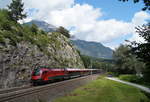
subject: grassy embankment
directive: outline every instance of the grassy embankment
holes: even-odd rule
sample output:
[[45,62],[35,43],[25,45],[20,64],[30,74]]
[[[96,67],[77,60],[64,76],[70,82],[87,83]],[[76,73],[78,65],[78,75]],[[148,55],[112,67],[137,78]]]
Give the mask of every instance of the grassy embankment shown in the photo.
[[130,74],[125,74],[127,75],[121,75],[118,77],[121,81],[122,80],[130,82],[139,84],[150,88],[150,83],[145,82],[143,78],[143,77],[138,76]]
[[73,92],[69,94],[64,97],[56,99],[54,102],[150,102],[150,101],[147,96],[146,96],[138,89],[128,85],[122,84],[121,83],[109,80],[102,77],[101,77],[87,85],[77,89]]

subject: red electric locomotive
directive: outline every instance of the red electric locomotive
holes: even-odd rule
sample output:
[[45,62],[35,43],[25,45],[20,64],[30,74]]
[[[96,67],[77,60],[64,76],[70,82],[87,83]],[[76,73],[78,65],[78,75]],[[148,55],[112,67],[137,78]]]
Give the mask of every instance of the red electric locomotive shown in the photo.
[[35,68],[32,73],[31,81],[33,84],[34,85],[40,84],[43,83],[47,83],[52,81],[59,80],[67,79],[77,77],[84,76],[86,75],[98,73],[100,71],[97,69],[76,69],[72,68],[74,69],[67,68],[61,69],[55,68],[39,67],[37,68]]

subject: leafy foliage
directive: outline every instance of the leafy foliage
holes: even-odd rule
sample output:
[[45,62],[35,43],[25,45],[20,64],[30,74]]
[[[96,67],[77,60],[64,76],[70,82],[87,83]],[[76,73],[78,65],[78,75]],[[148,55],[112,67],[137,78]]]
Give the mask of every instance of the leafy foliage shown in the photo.
[[30,29],[31,29],[32,32],[36,34],[37,32],[38,34],[38,27],[34,24],[32,24]]
[[144,74],[144,78],[146,82],[150,82],[150,78],[149,80],[150,74],[150,22],[149,24],[141,26],[142,27],[138,27],[137,26],[136,31],[143,39],[144,37],[145,42],[143,43],[132,42],[131,45],[133,53],[134,54],[143,61],[146,65],[146,67],[143,73]]
[[132,48],[133,52],[134,50],[134,54],[138,55],[136,56],[142,59],[142,61],[147,62],[145,63],[149,63],[150,61],[150,23],[146,25],[141,26],[143,27],[138,27],[137,26],[136,31],[139,35],[140,36],[143,38],[144,38],[145,42],[144,43],[140,43],[132,42],[132,46],[133,44]]
[[70,35],[68,30],[61,26],[55,31],[58,32],[59,32],[68,38],[70,38]]
[[129,46],[125,45],[120,45],[119,48],[117,48],[113,55],[114,55],[115,62],[116,66],[116,69],[115,70],[120,74],[133,74],[137,73],[140,74],[144,68],[144,63],[140,62],[136,57],[136,56],[131,53],[131,50]]
[[24,3],[23,5],[22,0],[12,0],[12,2],[9,6],[8,4],[9,12],[9,13],[13,21],[14,20],[16,23],[19,19],[20,20],[26,17],[26,14],[23,13],[24,8],[23,10]]
[[85,67],[85,68],[89,68],[93,65],[91,65],[91,61],[90,57],[84,55],[80,55]]
[[[150,10],[150,0],[133,0],[134,3],[139,3],[137,2],[143,1],[145,7],[144,7],[141,9],[145,11],[146,10]],[[130,0],[118,0],[121,1],[126,2]]]
[[131,82],[138,83],[142,83],[143,79],[142,77],[134,75],[121,75],[120,74],[119,79]]
[[101,69],[104,71],[113,71],[114,67],[113,61],[111,60],[97,58],[83,55],[80,55],[83,62],[85,66],[85,68]]
[[42,50],[43,51],[48,45],[52,40],[53,42],[52,38],[49,37],[46,32],[43,31],[39,29],[38,28],[36,25],[32,25],[31,27],[26,25],[21,25],[10,18],[9,13],[8,11],[4,9],[2,11],[0,8],[0,43],[1,43],[5,44],[7,39],[7,43],[11,43],[10,44],[15,46],[18,43],[22,41],[26,41],[38,46],[40,50]]
[[10,26],[12,22],[10,22],[10,18],[11,19],[9,15],[9,12],[8,11],[4,9],[0,9],[0,30],[11,30],[11,27]]

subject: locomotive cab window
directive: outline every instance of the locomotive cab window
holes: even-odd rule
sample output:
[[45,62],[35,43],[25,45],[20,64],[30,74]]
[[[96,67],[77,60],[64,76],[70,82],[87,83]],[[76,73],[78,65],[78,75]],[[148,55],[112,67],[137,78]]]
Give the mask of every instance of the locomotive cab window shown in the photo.
[[40,69],[38,68],[34,70],[33,75],[34,76],[40,75]]

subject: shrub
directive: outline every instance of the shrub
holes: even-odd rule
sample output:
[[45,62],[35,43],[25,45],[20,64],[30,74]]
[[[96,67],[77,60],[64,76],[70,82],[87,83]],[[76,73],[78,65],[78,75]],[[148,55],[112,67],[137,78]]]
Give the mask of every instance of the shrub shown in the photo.
[[44,31],[39,29],[34,23],[32,26],[22,25],[18,23],[13,21],[9,16],[8,10],[4,10],[0,9],[0,43],[2,44],[6,44],[5,42],[6,40],[4,39],[8,39],[9,42],[8,43],[14,46],[16,46],[18,42],[24,41],[29,42],[34,45],[37,45],[40,50],[47,54],[49,54],[46,49],[50,43],[55,43],[57,48],[58,47],[59,47],[61,43],[59,42],[61,41],[57,40],[58,35],[60,35],[60,33],[55,33],[51,35],[51,37],[47,34],[48,33]]
[[31,28],[31,32],[32,32],[36,34],[38,33],[38,27],[34,24],[32,24]]
[[49,37],[46,35],[40,35],[40,34],[36,36],[36,40],[37,39],[35,43],[40,49],[40,50],[44,50],[47,46],[48,48],[48,45],[50,41],[49,42]]
[[112,77],[113,76],[118,77],[118,73],[114,72],[107,72],[107,74],[106,72],[107,76]]
[[56,33],[57,32],[59,32],[68,38],[70,38],[70,35],[68,30],[61,26],[57,29]]
[[[5,43],[4,37],[2,35],[0,35],[0,43],[3,43],[4,44]],[[0,33],[1,34],[1,33]]]
[[142,77],[141,77],[134,75],[121,75],[120,74],[119,79],[131,82],[138,83],[142,83],[143,82]]
[[11,30],[11,23],[10,19],[8,15],[8,11],[3,9],[0,9],[0,29],[3,30]]

